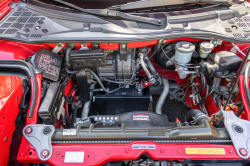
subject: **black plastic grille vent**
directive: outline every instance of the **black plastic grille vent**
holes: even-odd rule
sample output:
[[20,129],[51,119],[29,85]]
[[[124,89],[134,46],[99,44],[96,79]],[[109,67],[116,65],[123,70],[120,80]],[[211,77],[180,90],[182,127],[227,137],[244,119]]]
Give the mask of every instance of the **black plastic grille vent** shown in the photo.
[[239,27],[246,27],[248,26],[244,23],[237,23]]
[[35,13],[33,13],[32,16],[41,16],[39,14]]
[[24,9],[22,8],[18,8],[17,12],[18,11],[22,11]]
[[241,33],[236,33],[232,35],[235,35],[233,36],[239,38],[243,37]]
[[6,28],[7,28],[13,23],[5,23],[1,25],[1,27]]
[[19,16],[23,13],[21,12],[16,12],[11,15],[13,16]]
[[16,29],[9,29],[3,34],[14,34],[19,30]]
[[7,20],[7,22],[13,22],[18,18],[16,17],[9,17]]
[[247,24],[250,28],[250,23],[248,23]]
[[243,20],[239,18],[233,19],[237,22],[243,22]]
[[42,34],[33,34],[29,37],[34,37],[38,38],[42,37]]
[[20,16],[31,16],[32,12],[25,12]]
[[17,34],[23,37],[29,37],[29,34],[25,34],[18,32],[17,33]]
[[34,23],[38,21],[39,19],[39,17],[31,17],[30,19],[29,17],[28,23]]
[[250,16],[246,16],[243,18],[245,22],[250,22]]
[[2,33],[7,29],[0,29],[0,34],[4,34]]
[[17,20],[17,22],[23,23],[27,22],[28,18],[29,17],[19,17]]
[[41,17],[40,20],[45,20],[45,17]]
[[14,23],[14,25],[13,23],[11,27],[15,28],[20,29],[24,26],[24,24],[16,23]]
[[250,37],[250,33],[244,33],[245,38],[246,37]]
[[26,24],[24,28],[32,28],[34,25],[35,24]]

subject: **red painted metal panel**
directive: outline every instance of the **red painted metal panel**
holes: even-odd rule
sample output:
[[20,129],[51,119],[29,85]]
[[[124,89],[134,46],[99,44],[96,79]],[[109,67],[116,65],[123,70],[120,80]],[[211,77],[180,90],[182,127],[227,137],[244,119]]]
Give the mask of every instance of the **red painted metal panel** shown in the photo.
[[0,166],[5,165],[7,165],[9,160],[9,150],[12,138],[13,133],[16,127],[14,123],[19,112],[19,106],[22,96],[23,92],[22,85],[22,80],[20,77],[14,76],[0,75],[0,148],[1,146],[0,155]]
[[[66,165],[102,165],[106,163],[111,161],[132,160],[136,160],[141,154],[146,153],[154,160],[177,160],[182,161],[186,159],[240,159],[235,150],[233,145],[215,145],[211,144],[191,143],[156,143],[151,141],[145,142],[138,142],[127,143],[107,144],[53,144],[53,153],[51,158],[47,162],[48,164],[61,166]],[[23,143],[20,148],[18,155],[18,160],[21,162],[40,162],[37,154],[35,150],[31,145],[27,143]],[[185,148],[225,148],[225,155],[218,155],[186,154]],[[65,151],[76,151],[85,152],[84,159],[84,163],[64,163]],[[155,145],[155,149],[133,149],[131,144]]]

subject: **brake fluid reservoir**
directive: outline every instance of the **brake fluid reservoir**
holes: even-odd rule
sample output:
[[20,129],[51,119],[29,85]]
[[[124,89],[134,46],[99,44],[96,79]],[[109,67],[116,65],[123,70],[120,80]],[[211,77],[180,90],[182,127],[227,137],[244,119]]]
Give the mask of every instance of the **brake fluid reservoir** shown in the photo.
[[175,54],[175,58],[176,62],[180,63],[181,64],[185,64],[189,62],[190,62],[192,55],[195,50],[195,46],[191,43],[190,42],[182,41],[183,42],[178,42],[175,46],[176,49]]
[[208,42],[203,42],[201,43],[200,44],[200,57],[203,58],[207,58],[208,54],[211,53],[214,47],[214,45],[212,43]]

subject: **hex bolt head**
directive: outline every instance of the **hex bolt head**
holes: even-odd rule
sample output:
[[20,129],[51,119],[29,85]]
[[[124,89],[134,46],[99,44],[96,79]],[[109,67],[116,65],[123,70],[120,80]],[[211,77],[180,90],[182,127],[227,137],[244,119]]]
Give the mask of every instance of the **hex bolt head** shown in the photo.
[[247,156],[247,154],[248,154],[246,149],[245,148],[241,148],[239,151],[242,156]]
[[243,128],[239,126],[237,126],[234,128],[236,132],[241,133],[243,133]]
[[50,127],[46,127],[45,129],[44,127],[43,133],[46,135],[50,133],[51,132],[51,128]]
[[42,157],[46,158],[49,154],[49,151],[46,149],[41,152]]
[[30,134],[32,132],[32,128],[31,127],[27,127],[25,130],[26,135],[27,134]]

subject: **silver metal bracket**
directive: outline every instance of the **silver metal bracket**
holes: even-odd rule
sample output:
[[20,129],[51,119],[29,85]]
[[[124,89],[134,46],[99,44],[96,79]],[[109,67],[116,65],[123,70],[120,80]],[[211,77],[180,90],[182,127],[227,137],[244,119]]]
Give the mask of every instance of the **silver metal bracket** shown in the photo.
[[55,127],[51,125],[33,124],[32,124],[24,127],[23,132],[23,134],[25,137],[32,145],[36,150],[40,160],[45,161],[49,159],[52,155],[52,151],[53,151],[51,143],[52,139],[52,135],[53,135],[55,131]]
[[227,111],[221,110],[223,113],[224,119],[224,123],[229,134],[234,145],[236,151],[239,156],[245,159],[249,158],[250,154],[250,131],[249,129],[250,125],[250,121],[245,120],[241,119],[236,116],[235,115],[233,111]]

